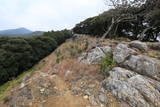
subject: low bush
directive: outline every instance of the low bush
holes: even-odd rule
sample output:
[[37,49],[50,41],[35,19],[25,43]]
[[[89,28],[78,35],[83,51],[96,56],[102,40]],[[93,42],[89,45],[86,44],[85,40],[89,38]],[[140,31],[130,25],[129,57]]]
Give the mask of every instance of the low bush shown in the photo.
[[105,76],[109,76],[109,71],[113,69],[112,68],[116,66],[116,62],[114,61],[113,56],[114,55],[110,54],[108,55],[102,60],[101,67],[101,73],[105,75]]

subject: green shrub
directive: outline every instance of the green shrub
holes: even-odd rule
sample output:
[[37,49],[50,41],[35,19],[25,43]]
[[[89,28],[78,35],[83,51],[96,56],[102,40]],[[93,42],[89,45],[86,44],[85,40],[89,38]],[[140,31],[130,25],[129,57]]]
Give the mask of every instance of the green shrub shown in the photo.
[[109,76],[109,71],[113,69],[112,68],[116,66],[116,63],[113,58],[113,54],[111,54],[107,55],[102,61],[101,66],[101,73],[107,76]]

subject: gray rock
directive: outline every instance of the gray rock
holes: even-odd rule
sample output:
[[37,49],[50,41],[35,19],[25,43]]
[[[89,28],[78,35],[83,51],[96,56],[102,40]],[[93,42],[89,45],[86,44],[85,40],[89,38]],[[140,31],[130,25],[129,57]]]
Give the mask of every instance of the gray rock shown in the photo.
[[131,47],[136,48],[142,51],[147,51],[148,49],[148,48],[147,44],[140,41],[133,41],[128,45]]
[[104,93],[106,92],[104,88],[102,87],[99,92]]
[[90,90],[85,90],[84,93],[86,95],[91,96],[92,94]]
[[83,53],[81,57],[79,57],[79,61],[83,63],[90,64],[96,64],[101,63],[102,59],[107,55],[111,53],[111,47],[107,46],[103,46],[105,47],[97,47],[93,49],[87,53]]
[[128,81],[132,86],[138,90],[145,99],[147,101],[151,103],[149,104],[154,104],[156,106],[160,105],[160,101],[159,103],[160,99],[160,95],[159,91],[155,88],[153,88],[155,87],[151,85],[148,80],[144,78],[140,75],[136,75],[136,76],[129,78]]
[[29,105],[32,101],[33,100],[32,93],[32,89],[31,91],[30,87],[26,86],[27,87],[22,88],[18,91],[16,92],[18,93],[13,93],[13,95],[11,97],[9,103],[8,101],[9,107],[21,107],[25,105],[25,106],[29,107]]
[[114,50],[113,55],[113,59],[119,64],[125,61],[127,58],[136,53],[137,52],[132,49],[128,48],[128,46],[124,44],[119,44]]
[[108,90],[111,91],[112,94],[122,101],[127,102],[130,106],[135,107],[154,107],[152,106],[158,107],[160,104],[160,92],[149,82],[152,81],[154,82],[156,80],[148,79],[146,78],[141,75],[140,75],[136,73],[122,68],[117,67],[110,71],[110,76],[103,81],[103,87]]
[[89,100],[90,104],[94,105],[95,106],[99,104],[94,96],[92,95],[93,96],[89,96]]
[[78,95],[79,93],[80,92],[76,89],[72,89],[72,95]]
[[28,99],[32,99],[31,89],[30,88],[26,86],[27,87],[22,88],[19,92],[17,96],[20,97],[26,97]]
[[42,88],[47,88],[51,86],[53,84],[49,83],[42,83],[44,84],[40,84]]
[[107,98],[105,94],[106,93],[100,93],[98,97],[99,97],[99,101],[104,104],[107,104]]
[[149,57],[140,55],[138,56],[134,56],[133,54],[130,59],[124,62],[124,65],[125,67],[130,69],[140,74],[142,74],[153,78],[157,80],[160,80],[160,60],[158,60],[154,58]]

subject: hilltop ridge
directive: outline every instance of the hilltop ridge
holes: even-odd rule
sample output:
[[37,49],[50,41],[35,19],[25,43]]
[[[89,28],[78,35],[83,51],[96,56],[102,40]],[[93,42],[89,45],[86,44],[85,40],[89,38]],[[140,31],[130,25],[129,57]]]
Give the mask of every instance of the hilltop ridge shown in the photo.
[[160,47],[159,43],[155,43],[135,41],[131,41],[125,38],[111,39],[105,39],[98,44],[95,42],[101,38],[94,38],[87,35],[75,35],[69,39],[51,54],[39,62],[36,66],[33,72],[25,77],[20,84],[13,88],[11,92],[8,92],[7,96],[5,97],[4,102],[0,103],[4,107],[11,107],[9,106],[17,107],[22,106],[33,107],[37,107],[41,106],[46,107],[83,107],[133,107],[137,106],[150,107],[159,107],[160,95],[160,81],[159,83],[160,77],[159,73],[160,63]]

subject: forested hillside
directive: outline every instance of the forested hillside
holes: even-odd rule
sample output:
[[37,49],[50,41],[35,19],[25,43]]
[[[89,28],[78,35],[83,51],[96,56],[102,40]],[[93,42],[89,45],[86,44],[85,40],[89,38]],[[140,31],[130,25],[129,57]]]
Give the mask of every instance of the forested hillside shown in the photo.
[[[98,36],[100,37],[104,35],[105,33],[105,37],[109,38],[120,37],[126,37],[132,39],[139,39],[145,41],[156,41],[158,36],[160,36],[160,1],[158,0],[131,0],[135,2],[136,3],[133,3],[129,4],[127,0],[104,0],[107,1],[111,1],[113,4],[113,8],[97,16],[89,18],[76,25],[76,27],[72,30],[76,33],[81,34],[89,34],[94,36]],[[141,1],[145,1],[145,3],[143,5]]]
[[49,54],[68,38],[72,35],[71,34],[70,31],[66,30],[61,30],[63,31],[53,31],[44,33],[42,36],[36,36],[27,38],[19,37],[0,37],[0,85],[1,85],[5,82],[14,78],[26,70],[30,68],[36,63],[47,55]]

